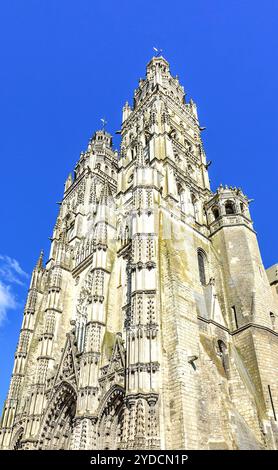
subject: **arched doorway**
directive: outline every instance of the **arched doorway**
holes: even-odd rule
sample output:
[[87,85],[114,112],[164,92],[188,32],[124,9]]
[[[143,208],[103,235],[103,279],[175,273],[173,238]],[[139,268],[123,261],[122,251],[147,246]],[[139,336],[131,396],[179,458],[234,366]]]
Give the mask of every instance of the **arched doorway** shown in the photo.
[[22,440],[24,431],[23,427],[20,427],[15,433],[14,438],[13,436],[11,448],[13,450],[21,450],[22,448]]
[[76,401],[77,397],[73,386],[66,382],[62,382],[51,400],[47,408],[43,421],[41,434],[39,442],[39,449],[69,449],[73,430],[73,421],[76,411]]
[[97,449],[104,450],[104,449],[111,450],[120,449],[123,436],[124,405],[124,391],[121,387],[115,386],[107,393],[103,400],[103,404],[100,409],[99,416],[97,435],[98,440]]

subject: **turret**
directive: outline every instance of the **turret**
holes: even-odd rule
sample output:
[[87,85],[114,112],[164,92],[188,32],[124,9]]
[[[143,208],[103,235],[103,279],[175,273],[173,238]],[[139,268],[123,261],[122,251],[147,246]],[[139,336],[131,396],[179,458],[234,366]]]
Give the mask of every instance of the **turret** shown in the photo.
[[236,188],[220,185],[215,194],[206,204],[206,211],[211,234],[218,230],[222,227],[227,226],[246,225],[249,229],[253,229],[252,221],[250,217],[249,206],[249,200],[242,192],[240,188]]
[[269,310],[270,288],[261,257],[249,210],[249,201],[239,188],[225,187],[221,185],[214,196],[206,203],[206,210],[210,232],[210,236],[213,246],[221,260],[224,270],[223,274],[227,282],[230,324],[232,329],[237,329],[250,322],[258,323],[271,328],[271,322],[269,316]]
[[105,148],[112,149],[112,137],[107,131],[103,129],[104,130],[99,130],[95,132],[95,133],[90,141],[91,147],[92,150],[96,152],[101,150]]

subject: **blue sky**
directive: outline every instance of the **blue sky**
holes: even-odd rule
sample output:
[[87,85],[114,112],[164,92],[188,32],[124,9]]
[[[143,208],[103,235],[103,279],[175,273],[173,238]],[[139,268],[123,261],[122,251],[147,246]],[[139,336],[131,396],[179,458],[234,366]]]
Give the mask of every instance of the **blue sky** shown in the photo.
[[0,8],[0,130],[1,181],[0,282],[0,407],[7,392],[30,274],[42,247],[48,255],[49,241],[57,212],[56,202],[61,200],[64,181],[93,133],[100,125],[100,118],[104,116],[108,119],[108,130],[113,133],[120,128],[122,106],[127,99],[131,100],[139,78],[144,76],[146,64],[152,56],[152,46],[161,47],[174,75],[178,74],[187,94],[197,102],[201,125],[208,128],[203,134],[207,158],[213,161],[209,171],[213,190],[221,183],[241,187],[250,198],[254,198],[251,210],[266,268],[277,261],[277,143],[278,111],[277,107],[278,87],[278,0],[201,0],[141,1],[45,0],[2,0]]

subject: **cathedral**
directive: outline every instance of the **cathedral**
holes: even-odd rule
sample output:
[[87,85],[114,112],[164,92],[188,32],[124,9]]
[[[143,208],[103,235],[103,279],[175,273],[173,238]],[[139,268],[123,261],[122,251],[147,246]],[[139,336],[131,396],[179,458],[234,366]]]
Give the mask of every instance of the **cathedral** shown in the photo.
[[207,163],[195,101],[185,99],[185,92],[177,77],[171,75],[168,62],[159,54],[147,63],[145,79],[140,79],[131,107],[127,102],[123,107],[120,151],[113,148],[111,135],[103,128],[95,132],[66,182],[51,240],[49,259],[45,262],[41,253],[33,271],[25,307],[8,395],[4,405],[0,431],[0,449],[71,449],[75,450],[132,449],[188,449],[270,450],[278,447],[278,264],[265,271],[249,209],[249,199],[240,188],[221,185],[214,193],[210,188]]

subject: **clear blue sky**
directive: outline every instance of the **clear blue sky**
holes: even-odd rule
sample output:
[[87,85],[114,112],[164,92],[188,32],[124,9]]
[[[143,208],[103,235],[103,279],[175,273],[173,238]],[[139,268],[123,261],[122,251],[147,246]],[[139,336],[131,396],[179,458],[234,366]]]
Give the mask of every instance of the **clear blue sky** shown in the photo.
[[1,170],[0,299],[0,406],[7,391],[30,273],[42,247],[48,254],[49,242],[57,212],[56,202],[62,198],[64,180],[86,146],[89,138],[100,125],[100,117],[105,116],[108,121],[108,130],[113,133],[120,128],[122,106],[127,99],[131,100],[139,78],[144,76],[146,63],[151,58],[153,45],[163,48],[174,74],[178,74],[187,94],[197,102],[201,125],[208,128],[203,134],[207,158],[214,161],[209,171],[213,190],[221,183],[241,187],[250,198],[254,198],[251,208],[266,268],[277,261],[277,142],[278,112],[277,108],[278,88],[278,0],[159,0],[101,1],[83,0],[2,0],[0,8],[0,142]]

